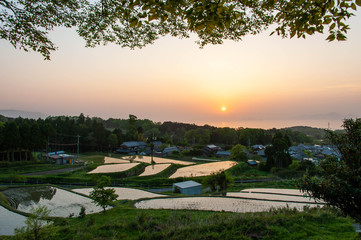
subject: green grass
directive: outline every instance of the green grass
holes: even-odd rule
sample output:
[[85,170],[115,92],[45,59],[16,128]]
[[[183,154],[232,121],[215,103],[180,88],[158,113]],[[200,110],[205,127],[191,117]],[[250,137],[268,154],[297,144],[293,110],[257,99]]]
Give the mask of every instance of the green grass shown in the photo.
[[107,157],[108,155],[109,154],[101,153],[87,153],[79,156],[79,159],[82,160],[87,164],[99,164],[99,165],[104,163],[104,157]]
[[276,210],[263,213],[237,213],[181,210],[150,210],[134,209],[131,201],[123,201],[123,203],[118,203],[116,207],[104,213],[100,213],[86,216],[84,219],[67,219],[59,220],[55,223],[58,227],[57,235],[53,239],[182,239],[286,239],[355,239],[356,234],[354,232],[351,219],[340,216],[338,212],[328,208],[322,209],[314,208],[301,212],[291,209]]
[[276,180],[278,181],[265,182],[245,183],[235,183],[227,190],[230,191],[239,191],[244,189],[253,188],[271,188],[290,189],[297,189],[296,184],[296,180]]

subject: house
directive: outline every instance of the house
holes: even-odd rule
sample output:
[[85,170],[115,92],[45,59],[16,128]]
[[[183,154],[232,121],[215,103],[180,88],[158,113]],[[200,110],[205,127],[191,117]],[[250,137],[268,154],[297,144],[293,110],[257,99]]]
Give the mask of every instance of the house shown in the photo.
[[58,151],[54,152],[50,152],[46,155],[49,157],[53,155],[65,154],[65,152],[63,151]]
[[162,144],[162,142],[160,141],[154,141],[152,142],[154,146],[154,150],[157,151],[159,151]]
[[117,153],[124,154],[137,154],[142,151],[142,150],[146,148],[147,144],[145,142],[141,141],[130,141],[128,142],[123,142],[120,146],[116,151]]
[[221,150],[221,148],[213,144],[208,144],[210,145],[206,145],[203,149],[204,154],[208,156],[212,156],[217,153],[217,152]]
[[170,155],[174,152],[177,151],[175,152],[180,152],[180,150],[175,146],[171,146],[173,147],[168,147],[163,150],[162,154],[165,156]]
[[256,151],[261,150],[267,148],[263,145],[253,145],[252,148],[255,152]]
[[256,150],[254,151],[255,155],[262,156],[260,157],[264,158],[266,157],[265,150],[265,149],[258,149],[260,150]]
[[187,181],[183,182],[175,183],[173,185],[173,192],[179,190],[180,193],[186,195],[197,195],[202,193],[202,188],[201,190],[202,185],[201,184],[194,181]]
[[69,164],[74,164],[75,158],[73,155],[71,155],[63,153],[58,153],[60,154],[51,154],[49,157],[49,159],[53,160],[56,164],[60,165]]
[[216,156],[218,157],[229,158],[231,153],[231,151],[217,151]]

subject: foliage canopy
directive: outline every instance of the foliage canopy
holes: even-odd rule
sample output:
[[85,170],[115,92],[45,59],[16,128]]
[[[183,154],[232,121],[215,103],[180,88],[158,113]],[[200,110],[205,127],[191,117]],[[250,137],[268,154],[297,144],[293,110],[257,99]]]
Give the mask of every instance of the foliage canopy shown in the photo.
[[55,228],[54,227],[48,219],[50,211],[48,210],[46,206],[40,206],[37,208],[33,208],[32,207],[30,216],[27,218],[25,222],[26,226],[18,229],[14,229],[16,234],[15,239],[32,239],[36,240],[45,239],[50,239],[53,237]]
[[225,40],[233,40],[237,41],[247,34],[257,34],[266,29],[271,25],[276,27],[273,32],[283,37],[304,37],[317,33],[323,33],[327,30],[329,34],[327,40],[345,40],[347,31],[349,27],[345,22],[361,4],[361,0],[265,0],[260,1],[256,0],[237,1],[233,0],[204,0],[200,1],[188,0],[97,0],[93,1],[79,0],[64,0],[26,1],[0,0],[0,36],[11,43],[16,48],[37,51],[43,55],[45,59],[50,59],[50,52],[55,50],[57,46],[48,38],[48,32],[56,27],[76,27],[78,34],[86,40],[86,45],[92,47],[110,42],[118,44],[123,47],[140,48],[155,41],[159,37],[167,35],[183,38],[195,34],[200,39],[196,42],[202,47],[207,44],[220,44]]
[[312,177],[306,174],[299,184],[300,188],[311,196],[317,199],[321,199],[327,202],[327,203],[340,209],[345,213],[349,215],[361,224],[361,119],[348,119],[344,121],[345,133],[338,134],[331,131],[327,131],[329,141],[336,146],[341,154],[341,159],[333,158],[331,157],[321,162],[320,166],[321,172],[319,177]]
[[244,146],[240,144],[236,144],[231,150],[231,152],[230,159],[238,161],[247,162],[248,158],[248,157],[245,151],[248,149]]
[[292,162],[291,157],[288,151],[289,147],[291,146],[291,142],[288,136],[289,135],[284,135],[280,132],[279,132],[274,135],[274,136],[272,140],[272,146],[268,146],[265,150],[265,154],[267,157],[266,167],[269,171],[272,167],[281,168],[287,168]]
[[104,212],[105,212],[107,206],[112,202],[117,199],[118,195],[115,192],[114,188],[105,188],[105,187],[110,185],[112,179],[108,176],[104,176],[104,175],[99,178],[95,187],[94,186],[94,190],[90,193],[90,197],[94,199],[94,203],[97,205],[102,207]]

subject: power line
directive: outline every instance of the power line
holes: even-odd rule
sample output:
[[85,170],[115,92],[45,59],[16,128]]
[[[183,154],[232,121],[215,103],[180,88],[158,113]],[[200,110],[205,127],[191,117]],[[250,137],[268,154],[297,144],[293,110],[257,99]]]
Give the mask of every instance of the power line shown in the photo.
[[73,146],[78,144],[76,143],[67,144],[55,143],[47,143],[50,145],[65,146]]

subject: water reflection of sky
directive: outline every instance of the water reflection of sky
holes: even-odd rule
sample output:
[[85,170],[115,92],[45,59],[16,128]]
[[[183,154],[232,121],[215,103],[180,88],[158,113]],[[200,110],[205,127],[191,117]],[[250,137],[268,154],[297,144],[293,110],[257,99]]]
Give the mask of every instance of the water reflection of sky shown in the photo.
[[102,208],[95,205],[92,201],[92,199],[61,189],[49,186],[38,186],[40,187],[35,187],[13,188],[3,191],[4,195],[12,202],[18,210],[25,212],[30,212],[32,208],[36,208],[39,206],[46,206],[50,211],[50,216],[64,217],[68,217],[71,215],[78,216],[82,206],[86,207],[86,214],[100,212]]
[[20,228],[26,225],[25,224],[26,217],[25,217],[21,215],[10,211],[0,205],[0,235],[14,235],[14,231],[16,228]]

